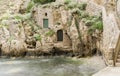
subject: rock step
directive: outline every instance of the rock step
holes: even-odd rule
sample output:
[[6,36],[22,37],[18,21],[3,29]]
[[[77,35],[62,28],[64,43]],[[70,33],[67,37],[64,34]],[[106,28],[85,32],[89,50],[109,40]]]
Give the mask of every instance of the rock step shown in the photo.
[[116,66],[119,67],[120,67],[120,52],[119,52],[117,57]]
[[120,59],[116,59],[118,60],[116,61],[120,63]]
[[120,59],[120,53],[117,58]]
[[120,63],[118,61],[116,64],[117,67],[120,67]]
[[101,70],[97,73],[92,75],[93,76],[120,76],[120,71],[119,70],[120,68],[118,67],[107,67]]

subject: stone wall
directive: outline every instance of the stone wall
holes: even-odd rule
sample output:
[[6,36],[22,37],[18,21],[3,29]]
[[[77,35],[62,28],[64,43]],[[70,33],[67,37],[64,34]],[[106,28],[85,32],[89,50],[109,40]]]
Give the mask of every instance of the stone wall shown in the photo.
[[[33,11],[36,12],[33,14],[33,18],[36,20],[37,25],[41,27],[40,31],[38,32],[41,34],[42,38],[41,42],[42,44],[41,48],[45,46],[48,46],[49,47],[49,44],[53,46],[50,46],[51,49],[53,48],[54,47],[61,49],[63,51],[69,49],[70,52],[71,50],[71,45],[72,47],[71,41],[68,34],[67,29],[67,25],[68,19],[67,21],[68,17],[68,11],[64,10],[64,7],[59,7],[61,8],[56,9],[53,7],[54,8],[48,7],[43,8],[45,7],[38,7],[40,6],[36,7],[35,7]],[[63,32],[63,41],[57,41],[57,32],[58,30],[62,30]],[[44,28],[43,25],[43,19],[47,19],[49,20],[48,25],[49,23],[48,28]],[[46,36],[46,33],[50,31],[50,30],[54,31],[54,35],[52,36]],[[45,15],[46,13],[47,15],[47,16]],[[43,49],[45,49],[44,47]],[[51,50],[49,49],[47,49],[49,50]]]
[[[48,21],[49,25],[53,25],[53,20],[52,9],[48,8],[38,8],[38,14],[37,12],[38,15],[37,16],[38,20],[37,18],[38,22],[37,20],[38,24],[39,25],[41,25],[39,26],[43,28],[43,19],[48,19]],[[44,10],[43,11],[43,9],[44,9]]]

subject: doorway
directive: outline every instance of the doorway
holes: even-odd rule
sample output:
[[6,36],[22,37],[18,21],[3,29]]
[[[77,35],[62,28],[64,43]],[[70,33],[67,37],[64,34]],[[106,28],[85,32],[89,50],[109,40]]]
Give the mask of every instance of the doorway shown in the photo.
[[49,20],[47,19],[43,19],[43,26],[44,28],[48,28],[49,22]]
[[63,41],[63,30],[58,30],[57,33],[57,41]]

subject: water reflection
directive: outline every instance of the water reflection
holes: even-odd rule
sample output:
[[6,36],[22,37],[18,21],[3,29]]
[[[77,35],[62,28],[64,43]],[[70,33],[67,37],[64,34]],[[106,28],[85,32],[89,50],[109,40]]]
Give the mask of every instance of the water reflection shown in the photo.
[[22,59],[13,59],[15,60],[7,59],[1,59],[0,62],[0,76],[91,76],[91,74],[92,74],[99,70],[97,70],[91,67],[87,67],[82,64],[84,64],[82,60],[72,60],[71,58],[59,57],[52,57],[48,58],[42,58],[30,59],[26,58]]

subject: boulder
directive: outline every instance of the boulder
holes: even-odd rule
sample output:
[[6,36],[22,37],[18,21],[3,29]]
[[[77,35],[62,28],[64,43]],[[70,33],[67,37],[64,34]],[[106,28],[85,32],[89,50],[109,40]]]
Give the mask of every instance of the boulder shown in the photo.
[[27,48],[25,43],[22,41],[16,40],[12,40],[12,41],[2,44],[2,49],[3,55],[12,56],[23,56],[26,51],[26,47]]

